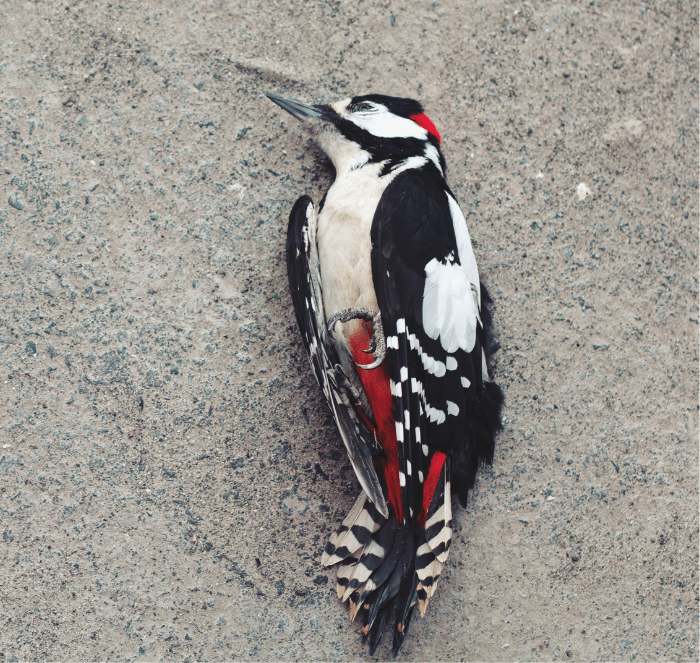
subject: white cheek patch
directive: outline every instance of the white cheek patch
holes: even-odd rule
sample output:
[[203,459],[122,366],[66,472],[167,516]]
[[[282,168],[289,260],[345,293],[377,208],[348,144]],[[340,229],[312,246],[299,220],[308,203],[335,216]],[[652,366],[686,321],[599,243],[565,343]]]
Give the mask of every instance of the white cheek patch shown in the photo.
[[427,141],[428,131],[412,120],[395,115],[391,113],[385,108],[380,106],[378,111],[365,114],[361,113],[346,114],[347,119],[351,121],[357,126],[378,137],[391,138],[399,137],[414,138]]

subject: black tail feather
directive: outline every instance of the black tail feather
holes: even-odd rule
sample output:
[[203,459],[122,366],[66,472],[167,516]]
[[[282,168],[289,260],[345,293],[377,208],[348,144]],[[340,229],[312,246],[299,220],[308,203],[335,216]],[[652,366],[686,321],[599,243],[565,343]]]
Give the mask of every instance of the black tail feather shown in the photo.
[[374,654],[383,634],[391,611],[388,607],[381,610],[377,619],[371,629],[369,636],[369,653],[371,657]]
[[[404,577],[397,601],[395,625],[393,641],[392,656],[396,656],[406,634],[417,597],[418,576],[415,573],[415,553],[411,560],[411,565],[407,573]],[[414,542],[414,548],[418,547]]]

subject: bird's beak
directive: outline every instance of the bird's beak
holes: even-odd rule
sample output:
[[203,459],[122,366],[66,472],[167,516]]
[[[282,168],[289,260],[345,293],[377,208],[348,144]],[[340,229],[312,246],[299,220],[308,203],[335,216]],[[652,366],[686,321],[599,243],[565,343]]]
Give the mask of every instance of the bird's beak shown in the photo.
[[295,100],[279,96],[274,94],[266,93],[266,96],[272,101],[301,121],[321,119],[322,112],[318,107],[300,102]]

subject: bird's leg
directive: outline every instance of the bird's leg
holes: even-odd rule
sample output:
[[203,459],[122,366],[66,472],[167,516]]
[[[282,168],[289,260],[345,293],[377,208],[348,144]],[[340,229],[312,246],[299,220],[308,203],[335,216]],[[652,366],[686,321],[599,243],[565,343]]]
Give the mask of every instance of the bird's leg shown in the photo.
[[381,317],[381,311],[374,312],[365,308],[352,308],[343,310],[333,315],[328,321],[327,325],[329,333],[333,331],[333,327],[338,322],[346,323],[354,319],[360,319],[371,323],[372,327],[372,335],[369,348],[362,351],[373,356],[375,361],[370,364],[365,365],[355,362],[358,367],[367,370],[377,368],[382,362],[386,354],[386,344]]

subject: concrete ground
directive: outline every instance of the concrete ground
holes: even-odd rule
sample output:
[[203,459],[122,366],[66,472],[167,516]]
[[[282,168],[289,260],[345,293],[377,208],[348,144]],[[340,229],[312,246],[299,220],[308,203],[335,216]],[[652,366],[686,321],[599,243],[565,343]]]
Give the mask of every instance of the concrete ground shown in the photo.
[[298,195],[320,198],[333,177],[328,161],[289,117],[262,96],[267,90],[317,103],[371,91],[419,98],[442,134],[449,181],[466,214],[484,282],[491,291],[500,344],[495,375],[507,398],[494,466],[484,470],[466,510],[457,511],[451,557],[425,619],[415,618],[398,660],[635,660],[698,660],[698,7],[696,2],[457,0],[248,2],[153,0],[0,3],[0,663],[21,660],[367,660],[367,651],[334,594],[334,576],[319,565],[323,544],[352,504],[359,489],[304,353],[287,289],[284,247],[287,214]]

